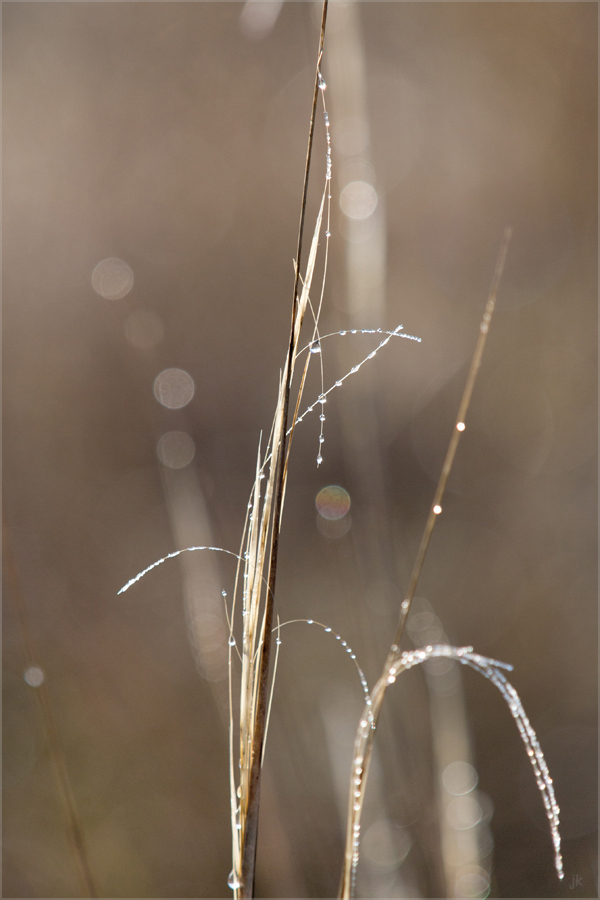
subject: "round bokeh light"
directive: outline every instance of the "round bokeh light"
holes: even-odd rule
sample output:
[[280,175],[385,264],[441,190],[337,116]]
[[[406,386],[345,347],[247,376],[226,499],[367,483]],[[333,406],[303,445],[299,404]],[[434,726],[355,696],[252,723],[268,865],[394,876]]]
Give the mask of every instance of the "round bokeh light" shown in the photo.
[[159,440],[157,446],[157,454],[161,462],[169,468],[176,469],[183,468],[191,462],[195,454],[195,447],[193,439],[186,432],[172,431],[163,435]]
[[165,370],[158,375],[154,383],[154,393],[157,400],[164,406],[171,409],[180,409],[190,402],[194,394],[195,388],[194,381],[188,373],[178,368],[171,368]]
[[118,258],[107,258],[98,263],[91,274],[92,285],[96,292],[106,299],[113,300],[121,299],[131,290],[134,280],[133,272],[130,266],[124,261]]
[[321,516],[326,519],[331,520],[338,520],[344,517],[350,509],[351,501],[349,494],[345,489],[337,485],[329,485],[318,492],[316,499],[316,507]]
[[362,220],[367,218],[372,215],[377,205],[378,199],[376,191],[372,185],[364,181],[352,181],[344,187],[340,195],[340,206],[345,215],[352,219]]

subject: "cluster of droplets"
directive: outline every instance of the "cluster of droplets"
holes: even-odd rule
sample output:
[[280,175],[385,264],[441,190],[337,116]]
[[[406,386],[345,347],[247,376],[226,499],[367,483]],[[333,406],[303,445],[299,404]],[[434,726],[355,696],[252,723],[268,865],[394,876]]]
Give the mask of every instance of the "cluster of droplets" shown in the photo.
[[[555,797],[553,782],[535,732],[529,721],[517,692],[502,670],[512,671],[513,666],[474,653],[472,647],[455,648],[444,645],[430,645],[423,649],[404,653],[400,661],[400,668],[407,669],[427,659],[439,656],[450,657],[470,666],[488,678],[499,690],[505,700],[516,723],[534,772],[549,822],[555,854],[555,866],[559,879],[564,878],[559,827],[559,818],[560,810]],[[396,673],[393,666],[389,672],[389,678],[393,678]]]
[[324,92],[327,86],[320,72],[318,74],[318,86],[321,91],[323,102],[323,108],[327,144],[326,165],[326,179],[329,183],[331,179],[331,168],[332,164],[331,157],[331,150],[330,125],[329,118],[324,99]]
[[[516,723],[531,763],[549,821],[555,857],[555,866],[559,879],[563,879],[564,875],[559,828],[559,818],[560,810],[555,797],[553,782],[535,732],[529,721],[517,692],[502,670],[513,671],[511,665],[473,653],[473,646],[458,648],[447,645],[429,645],[421,649],[405,652],[398,656],[398,647],[394,645],[392,649],[392,660],[387,670],[387,685],[394,683],[398,674],[429,659],[440,657],[452,658],[461,663],[470,666],[490,680],[499,690],[505,700]],[[359,855],[360,815],[360,802],[362,798],[362,768],[367,737],[373,722],[369,707],[368,716],[364,716],[360,723],[359,731],[360,745],[354,763],[352,792],[354,799],[353,807],[354,813],[352,827],[352,857],[351,880],[354,888]]]

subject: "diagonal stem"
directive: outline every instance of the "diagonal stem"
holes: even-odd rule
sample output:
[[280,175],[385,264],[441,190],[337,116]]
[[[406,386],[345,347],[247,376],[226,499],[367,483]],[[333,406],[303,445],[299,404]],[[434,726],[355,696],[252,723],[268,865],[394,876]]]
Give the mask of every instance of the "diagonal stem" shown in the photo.
[[490,321],[494,310],[499,286],[513,229],[507,226],[504,233],[488,298],[480,327],[476,346],[460,404],[458,413],[432,504],[416,558],[406,596],[401,605],[401,611],[394,644],[399,647],[421,572],[431,536],[440,508],[449,475],[452,467],[460,436],[465,426],[465,420],[488,334]]

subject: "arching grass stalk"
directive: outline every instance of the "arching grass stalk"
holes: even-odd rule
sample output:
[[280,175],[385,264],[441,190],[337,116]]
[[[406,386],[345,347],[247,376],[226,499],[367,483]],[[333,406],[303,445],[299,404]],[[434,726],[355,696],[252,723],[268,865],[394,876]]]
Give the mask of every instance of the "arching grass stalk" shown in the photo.
[[[402,603],[397,631],[381,675],[366,703],[356,735],[350,785],[345,854],[340,887],[340,898],[352,897],[359,855],[360,822],[377,723],[387,686],[394,682],[397,674],[407,667],[405,656],[400,650],[400,644],[436,520],[442,509],[441,505],[460,437],[465,428],[465,420],[481,361],[495,305],[512,231],[506,228],[500,248],[490,291],[479,330],[478,338],[446,456],[420,544],[406,595]],[[558,835],[558,812],[548,774],[549,792],[544,778],[545,761],[542,768],[535,753],[532,759],[551,825],[556,854],[557,873],[562,879],[562,865],[560,855],[560,839]],[[535,734],[528,723],[519,725],[522,734],[531,728],[532,739],[539,750]],[[508,699],[510,692],[503,695]],[[509,703],[514,716],[513,706]]]

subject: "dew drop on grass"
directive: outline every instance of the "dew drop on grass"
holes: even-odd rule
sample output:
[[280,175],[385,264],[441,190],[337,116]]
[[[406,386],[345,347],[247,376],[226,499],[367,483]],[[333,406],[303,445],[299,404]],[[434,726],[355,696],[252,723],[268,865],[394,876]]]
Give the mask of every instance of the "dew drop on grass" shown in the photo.
[[311,345],[310,350],[311,353],[316,354],[321,353],[321,345],[319,340],[317,340]]
[[241,882],[238,878],[234,870],[232,870],[229,875],[227,883],[232,890],[236,890],[242,886]]

